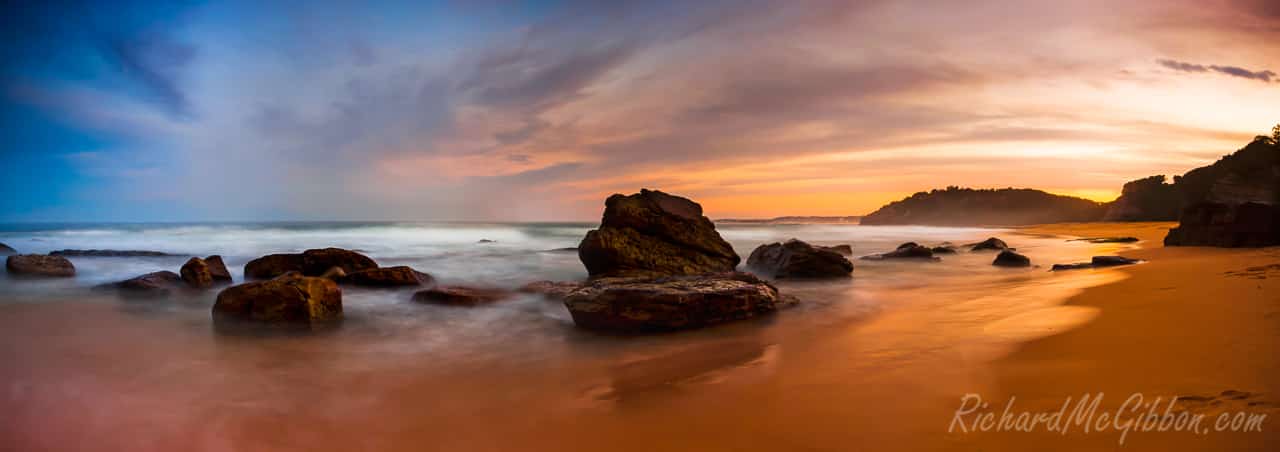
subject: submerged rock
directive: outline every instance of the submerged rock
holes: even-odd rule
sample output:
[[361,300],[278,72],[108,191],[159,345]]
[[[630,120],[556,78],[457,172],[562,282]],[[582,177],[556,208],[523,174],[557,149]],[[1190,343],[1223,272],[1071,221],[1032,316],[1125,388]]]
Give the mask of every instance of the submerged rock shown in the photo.
[[505,290],[489,288],[476,288],[456,286],[442,286],[416,292],[413,296],[412,300],[423,303],[459,306],[474,306],[496,302],[510,297],[511,293]]
[[570,281],[553,281],[545,280],[543,281],[537,281],[526,284],[517,289],[517,292],[543,295],[547,298],[555,300],[562,300],[570,293],[578,288],[582,287],[582,283]]
[[751,253],[747,261],[747,266],[779,279],[792,278],[816,278],[847,277],[853,270],[853,264],[841,254],[831,250],[814,246],[796,239],[791,239],[784,243],[776,243],[761,245]]
[[991,265],[1006,267],[1028,267],[1032,264],[1029,258],[1013,251],[1007,249],[999,253]]
[[865,260],[907,259],[913,259],[935,261],[941,260],[934,256],[932,249],[918,244],[914,242],[908,242],[900,245],[893,251],[886,253],[872,255],[861,257]]
[[348,275],[357,271],[378,268],[376,262],[364,255],[354,251],[333,247],[329,248],[307,250],[300,254],[272,254],[252,260],[245,265],[245,279],[261,279],[272,278],[296,270],[306,276],[320,276],[333,267],[338,267],[344,270]]
[[87,249],[89,250],[75,249],[65,249],[51,252],[50,255],[55,256],[90,257],[170,257],[179,255],[156,251],[136,250]]
[[741,260],[728,243],[716,232],[714,224],[702,214],[702,207],[691,200],[657,191],[642,189],[640,193],[627,196],[616,194],[607,199],[600,227],[587,233],[578,248],[579,256],[591,277],[620,276],[642,276],[646,277],[732,271]]
[[968,245],[971,247],[971,251],[984,251],[989,250],[1000,251],[1009,249],[1008,245],[1000,239],[994,237],[990,237],[984,241]]
[[16,254],[18,254],[16,250],[3,243],[0,243],[0,255],[5,256]]
[[1066,264],[1054,264],[1050,271],[1057,271],[1085,269],[1137,264],[1143,261],[1139,260],[1119,256],[1093,256],[1091,262]]
[[496,243],[496,241],[495,240],[485,239],[481,239],[476,242],[479,244],[483,244]]
[[344,272],[345,277],[340,278],[342,283],[370,287],[394,287],[431,285],[435,283],[434,279],[431,275],[417,271],[407,266],[396,266],[394,267],[374,268],[347,273],[339,267],[334,267],[324,274],[334,271]]
[[53,277],[71,277],[75,275],[75,269],[72,263],[64,257],[47,255],[29,254],[25,255],[11,255],[6,258],[6,267],[9,273],[19,275]]
[[675,330],[700,327],[772,313],[781,307],[796,302],[792,298],[780,297],[776,288],[751,274],[736,272],[648,279],[644,278],[609,278],[593,281],[569,294],[564,301],[576,325],[587,329],[625,333]]
[[117,290],[120,295],[130,298],[159,298],[171,296],[173,292],[187,287],[180,275],[170,271],[157,271],[122,281],[96,286],[95,289],[108,289]]
[[322,278],[304,276],[299,273],[288,273],[271,280],[251,282],[229,287],[220,292],[212,309],[212,314],[215,322],[246,322],[277,325],[316,326],[341,319],[343,313],[341,289],[334,281]]

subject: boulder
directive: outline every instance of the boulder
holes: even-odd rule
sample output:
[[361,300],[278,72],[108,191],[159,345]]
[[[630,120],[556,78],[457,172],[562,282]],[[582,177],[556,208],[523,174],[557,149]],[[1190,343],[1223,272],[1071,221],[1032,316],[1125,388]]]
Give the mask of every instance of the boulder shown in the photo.
[[1000,251],[1010,249],[1005,242],[995,237],[991,237],[981,242],[967,245],[971,247],[971,251],[985,251],[989,250]]
[[840,244],[842,245],[826,246],[819,246],[819,248],[835,252],[844,256],[852,256],[853,252],[851,245],[847,244]]
[[220,292],[212,309],[212,314],[215,322],[246,322],[276,325],[286,325],[312,327],[340,320],[343,314],[341,289],[335,282],[322,278],[304,276],[294,271],[270,280],[251,282],[229,287]]
[[116,290],[123,296],[131,298],[158,298],[170,296],[174,291],[182,289],[186,286],[181,276],[171,271],[157,271],[122,281],[96,286],[97,289],[109,289]]
[[16,250],[3,243],[0,243],[0,255],[5,256],[13,255],[18,254]]
[[642,190],[637,194],[626,196],[617,193],[607,199],[600,227],[587,233],[578,248],[579,257],[592,277],[691,275],[702,273],[732,271],[741,260],[728,243],[716,232],[714,224],[702,214],[702,206],[690,200],[658,191]]
[[941,259],[934,256],[931,248],[920,245],[914,242],[908,242],[898,246],[894,251],[880,254],[865,256],[861,259],[868,260],[905,259],[914,259],[923,260],[938,261]]
[[992,263],[992,265],[1006,267],[1028,267],[1032,264],[1028,257],[1007,249],[1000,252]]
[[270,279],[292,271],[302,272],[302,254],[271,254],[254,259],[245,264],[244,271],[244,275],[245,279]]
[[1257,202],[1248,202],[1235,204],[1215,202],[1201,202],[1187,207],[1181,216],[1179,226],[1170,230],[1163,243],[1168,246],[1258,247],[1280,245],[1280,205]]
[[1121,256],[1093,256],[1091,260],[1091,265],[1095,267],[1102,267],[1126,265],[1130,265],[1140,263],[1141,261],[1137,259],[1126,258]]
[[416,292],[412,298],[415,302],[456,306],[475,306],[495,302],[510,297],[511,293],[505,290],[489,288],[476,288],[456,286],[441,286]]
[[1093,264],[1089,262],[1084,262],[1082,263],[1060,264],[1055,264],[1052,266],[1050,271],[1063,271],[1070,270],[1087,269],[1094,268]]
[[374,260],[358,252],[337,248],[330,248],[306,250],[302,255],[302,274],[309,276],[319,276],[332,267],[340,267],[349,275],[361,270],[379,268]]
[[204,260],[209,269],[210,274],[215,284],[226,283],[231,283],[233,280],[227,268],[220,255],[212,255],[204,258]]
[[537,281],[526,284],[517,289],[517,292],[537,294],[542,295],[549,299],[558,300],[562,300],[570,293],[578,288],[582,287],[583,283],[568,281],[553,281],[546,280],[542,281]]
[[193,257],[186,262],[180,269],[181,279],[189,286],[193,288],[202,289],[212,287],[214,282],[212,273],[209,266],[204,259]]
[[564,301],[576,325],[586,329],[624,333],[666,331],[700,327],[772,313],[781,307],[795,302],[794,298],[780,297],[775,287],[749,273],[729,272],[728,273],[658,278],[606,278],[590,282],[585,286],[568,294]]
[[[357,286],[378,287],[421,286],[434,284],[434,278],[428,274],[417,271],[407,266],[398,266],[394,267],[374,268],[347,273],[345,277],[341,278],[341,282]],[[336,270],[345,273],[340,267],[332,267],[330,271]]]
[[88,249],[90,250],[74,249],[65,249],[51,252],[50,255],[57,256],[88,257],[164,257],[179,256],[179,255],[156,251],[134,250]]
[[10,274],[20,275],[54,277],[71,277],[75,275],[75,269],[71,262],[63,257],[46,255],[29,254],[25,255],[11,255],[6,258],[6,268]]
[[848,277],[853,269],[853,265],[841,254],[831,250],[814,246],[796,239],[791,239],[784,243],[776,243],[761,245],[751,253],[746,266],[778,279],[791,278],[815,278]]

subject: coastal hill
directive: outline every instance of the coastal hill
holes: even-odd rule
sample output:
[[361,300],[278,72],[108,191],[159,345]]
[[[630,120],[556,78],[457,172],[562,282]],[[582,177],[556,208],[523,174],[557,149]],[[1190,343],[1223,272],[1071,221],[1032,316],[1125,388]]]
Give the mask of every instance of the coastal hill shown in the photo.
[[927,192],[918,192],[907,198],[887,204],[876,211],[862,218],[861,225],[898,225],[905,224],[951,226],[972,225],[1021,225],[1050,223],[1094,221],[1102,217],[1106,209],[1106,204],[1080,198],[1053,194],[1038,190],[1021,188],[985,189],[963,188],[952,186],[941,190],[937,189]]
[[781,216],[781,217],[754,219],[717,219],[715,223],[748,224],[857,224],[862,217],[858,216]]

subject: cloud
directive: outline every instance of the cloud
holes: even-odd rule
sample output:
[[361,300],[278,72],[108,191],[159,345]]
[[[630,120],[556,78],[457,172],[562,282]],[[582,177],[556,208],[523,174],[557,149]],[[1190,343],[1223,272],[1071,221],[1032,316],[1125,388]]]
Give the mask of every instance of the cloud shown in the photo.
[[1235,77],[1261,81],[1265,83],[1271,83],[1273,80],[1280,84],[1280,78],[1276,78],[1277,74],[1270,70],[1266,70],[1254,71],[1235,66],[1205,65],[1191,63],[1167,59],[1158,59],[1157,62],[1161,66],[1178,71],[1194,73],[1203,73],[1211,71]]

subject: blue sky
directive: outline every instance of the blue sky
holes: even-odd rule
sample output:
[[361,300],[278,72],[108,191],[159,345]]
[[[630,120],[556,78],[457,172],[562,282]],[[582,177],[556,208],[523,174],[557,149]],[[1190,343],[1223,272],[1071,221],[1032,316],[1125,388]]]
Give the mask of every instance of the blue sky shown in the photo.
[[1125,181],[1153,174],[1174,174],[1210,162],[1279,122],[1280,79],[1269,65],[1279,60],[1280,10],[1261,0],[1146,0],[1126,3],[983,0],[963,6],[911,1],[699,1],[695,2],[333,2],[5,2],[0,49],[0,163],[5,169],[0,221],[177,221],[419,219],[557,220],[593,218],[609,193],[659,188],[700,199],[713,216],[860,214],[912,192],[939,186],[1029,186],[1100,199],[1114,196]]

